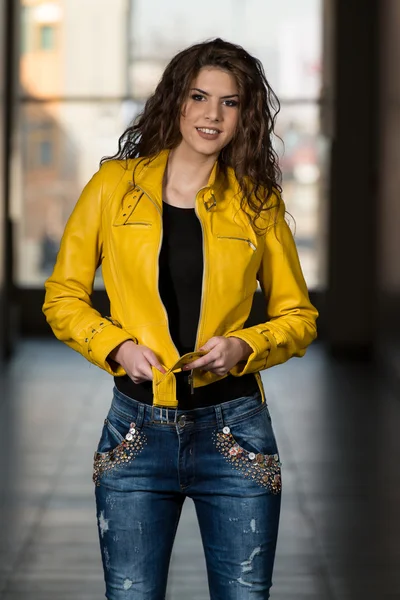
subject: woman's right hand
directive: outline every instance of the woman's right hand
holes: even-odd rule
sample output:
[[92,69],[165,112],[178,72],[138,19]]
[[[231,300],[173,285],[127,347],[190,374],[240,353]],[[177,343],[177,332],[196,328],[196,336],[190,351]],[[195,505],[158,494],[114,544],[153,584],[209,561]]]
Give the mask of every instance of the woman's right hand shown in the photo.
[[152,370],[152,365],[162,373],[166,372],[154,353],[151,349],[143,345],[137,344],[130,340],[124,342],[111,351],[108,358],[120,364],[134,383],[140,383],[153,379]]

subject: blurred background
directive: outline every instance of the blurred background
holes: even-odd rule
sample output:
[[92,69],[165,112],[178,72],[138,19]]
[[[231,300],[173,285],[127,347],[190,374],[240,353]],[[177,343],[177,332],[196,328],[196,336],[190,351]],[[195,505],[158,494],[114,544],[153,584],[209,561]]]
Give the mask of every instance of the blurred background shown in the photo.
[[[302,361],[296,359],[262,374],[284,464],[285,491],[272,599],[362,600],[400,597],[400,554],[396,544],[400,530],[399,430],[400,426],[400,166],[400,3],[396,0],[249,0],[203,0],[200,4],[171,0],[0,0],[0,462],[2,486],[0,494],[0,599],[95,599],[103,596],[91,481],[91,459],[112,394],[112,379],[54,340],[41,312],[44,281],[52,271],[64,225],[84,185],[97,169],[101,158],[116,152],[118,137],[143,107],[171,57],[189,44],[218,36],[242,45],[263,62],[267,78],[280,99],[276,146],[283,174],[284,197],[312,301],[320,311],[319,338]],[[188,501],[179,529],[171,566],[168,598],[208,599],[205,566],[193,510]],[[108,311],[101,272],[97,274],[93,300],[100,310]],[[262,318],[262,296],[256,295],[252,319]]]

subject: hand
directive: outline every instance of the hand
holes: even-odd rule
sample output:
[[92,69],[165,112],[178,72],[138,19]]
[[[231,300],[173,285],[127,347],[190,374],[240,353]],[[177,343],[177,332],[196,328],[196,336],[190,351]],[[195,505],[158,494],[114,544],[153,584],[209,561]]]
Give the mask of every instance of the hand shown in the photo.
[[207,351],[206,355],[186,365],[183,369],[188,370],[200,368],[205,371],[209,371],[218,375],[225,375],[239,362],[248,358],[252,354],[253,350],[248,344],[239,338],[233,337],[226,338],[221,336],[214,336],[199,350]]
[[136,344],[132,341],[128,340],[116,347],[107,357],[120,364],[134,383],[140,383],[153,379],[151,366],[155,366],[162,374],[166,372],[161,364],[152,350],[144,345]]

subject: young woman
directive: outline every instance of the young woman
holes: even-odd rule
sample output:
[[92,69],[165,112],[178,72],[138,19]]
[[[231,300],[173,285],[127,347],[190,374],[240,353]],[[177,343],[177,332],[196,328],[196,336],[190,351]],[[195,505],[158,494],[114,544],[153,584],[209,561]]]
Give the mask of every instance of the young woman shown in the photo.
[[[301,355],[316,336],[316,310],[310,303],[292,235],[286,223],[276,156],[271,143],[278,102],[266,80],[261,63],[240,47],[217,39],[188,48],[173,58],[139,118],[121,137],[117,156],[105,160],[82,193],[66,227],[54,271],[46,283],[44,313],[56,336],[116,379],[113,397],[94,459],[98,526],[108,600],[160,600],[165,597],[169,560],[184,498],[189,495],[195,504],[204,546],[211,600],[269,599],[278,529],[281,493],[281,468],[277,446],[259,372]],[[100,263],[112,314],[104,318],[91,305],[94,275]],[[259,281],[265,295],[267,320],[255,326],[245,326]]]

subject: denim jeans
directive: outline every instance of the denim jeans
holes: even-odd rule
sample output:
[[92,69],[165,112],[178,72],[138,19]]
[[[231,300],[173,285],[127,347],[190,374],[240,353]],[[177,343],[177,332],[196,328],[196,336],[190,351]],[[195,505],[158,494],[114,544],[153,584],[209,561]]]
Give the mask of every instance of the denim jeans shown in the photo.
[[205,555],[211,600],[267,600],[270,595],[280,512],[281,490],[280,465],[277,447],[267,403],[262,401],[259,393],[213,406],[184,411],[156,408],[133,400],[114,388],[113,400],[103,428],[94,461],[94,476],[99,536],[108,600],[161,600],[165,598],[170,557],[183,503],[186,496],[193,499],[200,528]]

